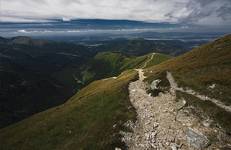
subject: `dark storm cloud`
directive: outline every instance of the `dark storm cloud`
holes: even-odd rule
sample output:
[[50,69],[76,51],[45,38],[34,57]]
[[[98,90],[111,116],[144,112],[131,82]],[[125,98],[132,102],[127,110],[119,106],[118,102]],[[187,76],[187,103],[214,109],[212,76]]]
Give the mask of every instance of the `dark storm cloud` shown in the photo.
[[148,21],[159,22],[185,23],[225,25],[230,24],[231,26],[231,0],[32,0],[1,0],[1,7],[0,11],[1,15],[0,17],[1,21],[32,21],[57,18],[62,18],[66,20],[72,19],[83,18],[91,18],[114,19],[128,19]]
[[199,5],[190,5],[188,6],[192,8],[192,13],[186,18],[185,19],[186,22],[199,22],[203,24],[209,23],[222,24],[229,24],[231,23],[230,19],[231,15],[231,1],[229,0],[198,0],[196,1]]

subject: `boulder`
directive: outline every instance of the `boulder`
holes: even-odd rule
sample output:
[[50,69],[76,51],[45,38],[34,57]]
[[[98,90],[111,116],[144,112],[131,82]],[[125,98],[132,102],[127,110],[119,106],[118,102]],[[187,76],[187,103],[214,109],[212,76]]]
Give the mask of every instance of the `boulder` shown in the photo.
[[207,137],[198,131],[191,129],[193,128],[188,128],[188,130],[186,132],[187,141],[190,146],[192,146],[197,149],[202,149],[206,148],[209,144],[209,141]]
[[153,90],[158,89],[157,85],[158,87],[158,84],[162,81],[159,79],[155,80],[153,80],[150,86],[151,89]]
[[184,99],[180,99],[176,104],[176,109],[179,110],[183,108],[186,104],[186,101]]

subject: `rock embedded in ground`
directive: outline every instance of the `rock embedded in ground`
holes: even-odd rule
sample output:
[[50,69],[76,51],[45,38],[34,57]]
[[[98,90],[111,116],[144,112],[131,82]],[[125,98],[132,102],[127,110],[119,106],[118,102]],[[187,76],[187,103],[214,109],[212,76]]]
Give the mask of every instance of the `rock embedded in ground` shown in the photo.
[[209,141],[207,137],[200,132],[192,129],[193,128],[188,128],[188,130],[186,132],[187,141],[189,145],[195,147],[197,149],[202,149],[206,148],[209,144]]
[[155,90],[158,89],[158,86],[161,81],[160,79],[156,79],[158,80],[153,80],[150,86],[151,90]]
[[180,99],[176,104],[176,109],[179,110],[183,108],[186,104],[186,101],[184,99]]

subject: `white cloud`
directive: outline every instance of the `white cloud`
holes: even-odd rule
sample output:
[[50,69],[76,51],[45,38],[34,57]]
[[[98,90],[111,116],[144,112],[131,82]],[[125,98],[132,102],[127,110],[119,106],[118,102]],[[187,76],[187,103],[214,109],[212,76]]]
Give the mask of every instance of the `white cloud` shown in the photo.
[[[29,21],[49,19],[60,18],[70,19],[89,18],[112,19],[119,19],[140,20],[144,21],[165,22],[190,22],[204,24],[209,20],[209,23],[213,22],[216,24],[231,24],[230,17],[231,12],[229,12],[231,5],[231,0],[163,0],[0,0],[0,6],[1,4],[0,12],[1,14],[0,21]],[[219,9],[225,7],[226,12]]]

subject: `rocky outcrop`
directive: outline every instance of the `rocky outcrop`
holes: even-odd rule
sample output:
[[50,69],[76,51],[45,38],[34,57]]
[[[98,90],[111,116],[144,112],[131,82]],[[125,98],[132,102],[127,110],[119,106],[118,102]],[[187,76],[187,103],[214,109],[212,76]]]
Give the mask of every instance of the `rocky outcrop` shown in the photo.
[[159,79],[155,80],[153,80],[150,86],[151,90],[155,90],[158,89],[158,84],[162,81]]

